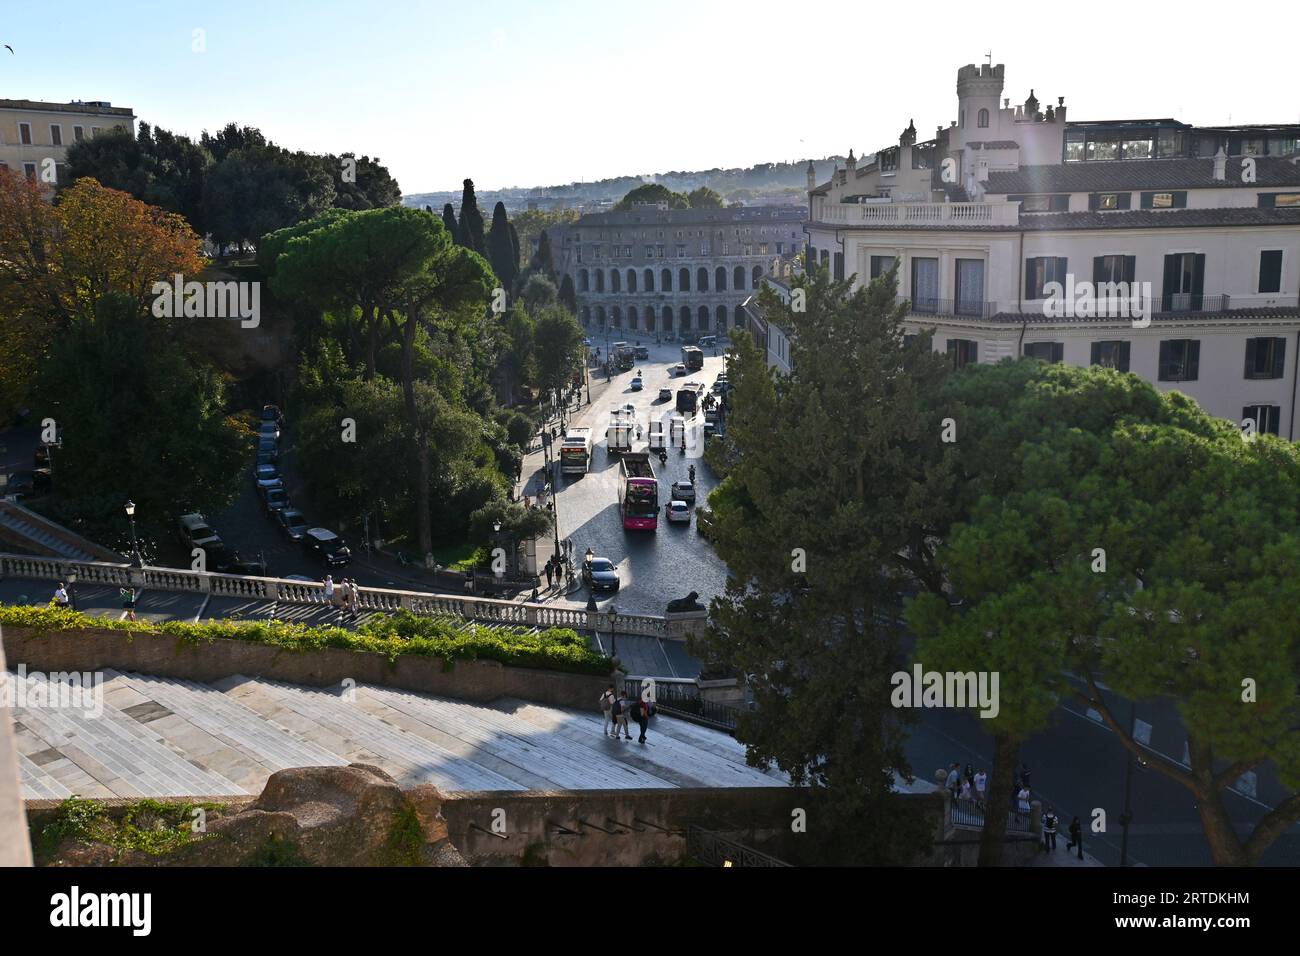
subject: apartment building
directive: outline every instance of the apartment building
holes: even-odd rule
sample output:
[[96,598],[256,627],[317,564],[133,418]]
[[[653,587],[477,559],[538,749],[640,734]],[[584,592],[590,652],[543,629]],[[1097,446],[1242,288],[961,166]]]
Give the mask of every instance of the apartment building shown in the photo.
[[41,102],[29,100],[0,99],[0,166],[34,179],[39,177],[48,182],[63,182],[67,151],[72,144],[94,136],[108,128],[121,128],[134,135],[136,118],[132,109],[114,106],[104,101],[60,103]]
[[934,346],[951,354],[956,365],[1026,355],[1078,365],[1105,364],[1141,375],[1161,389],[1179,389],[1216,415],[1295,439],[1300,317],[1300,125],[1197,127],[1170,119],[1070,122],[1063,96],[1043,110],[1033,92],[1016,107],[1003,97],[1004,66],[964,66],[957,75],[957,118],[918,145],[914,125],[860,169],[852,155],[826,184],[809,183],[810,217],[806,228],[810,260],[860,284],[896,267],[900,298],[910,301],[909,329],[934,329]]
[[580,322],[589,328],[611,327],[653,333],[725,331],[745,323],[744,301],[759,287],[764,276],[775,271],[804,248],[805,206],[708,209],[670,209],[664,204],[644,204],[627,210],[585,215],[574,224],[549,232],[557,272],[571,276],[577,296]]

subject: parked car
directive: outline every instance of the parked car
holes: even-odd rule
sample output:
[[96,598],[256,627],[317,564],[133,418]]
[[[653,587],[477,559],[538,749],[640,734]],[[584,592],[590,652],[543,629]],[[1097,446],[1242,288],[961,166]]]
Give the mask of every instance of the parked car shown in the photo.
[[671,367],[670,373],[674,376],[686,376],[688,373],[685,364],[679,363]]
[[274,439],[266,438],[260,438],[258,443],[257,452],[257,456],[259,463],[264,461],[274,462],[278,460],[279,445]]
[[649,351],[647,346],[636,345],[638,346],[634,346],[634,356],[638,359],[649,359]]
[[259,576],[263,577],[268,576],[268,566],[264,560],[243,560],[237,552],[227,554],[223,551],[216,564],[216,570],[220,573]]
[[284,417],[280,409],[275,404],[268,404],[263,406],[261,417],[262,422],[272,422],[282,427],[284,422]]
[[281,434],[280,426],[273,421],[264,421],[259,428],[259,440],[263,441],[270,438],[273,441],[279,441]]
[[274,452],[265,452],[259,449],[255,462],[256,466],[270,465],[274,466],[278,458],[278,453]]
[[263,493],[264,506],[269,516],[274,518],[275,514],[289,505],[287,493],[282,485],[267,488]]
[[254,478],[256,486],[260,488],[282,483],[280,475],[276,466],[272,464],[256,464],[254,470]]
[[590,562],[584,562],[582,572],[583,581],[594,591],[600,590],[619,591],[620,582],[617,569],[613,562],[606,558],[594,556]]
[[665,507],[666,514],[668,522],[684,522],[689,523],[691,515],[689,506],[685,501],[679,500],[671,500]]
[[201,514],[196,512],[180,516],[178,520],[178,531],[181,542],[187,549],[200,548],[207,552],[224,551],[224,545],[220,537],[208,524],[206,520]]
[[689,505],[693,505],[696,500],[696,492],[693,483],[688,480],[680,480],[673,483],[671,493],[671,499],[683,501]]
[[301,541],[308,528],[308,524],[302,512],[292,507],[285,507],[274,513],[274,517],[280,530],[292,541]]
[[643,380],[641,375],[637,374],[631,381],[631,389],[634,391],[640,391],[643,387]]
[[346,565],[351,562],[350,550],[342,538],[333,532],[324,528],[316,527],[305,532],[301,540],[304,550],[323,564],[326,568]]
[[658,401],[671,401],[674,396],[673,388],[665,386],[660,388],[658,395]]

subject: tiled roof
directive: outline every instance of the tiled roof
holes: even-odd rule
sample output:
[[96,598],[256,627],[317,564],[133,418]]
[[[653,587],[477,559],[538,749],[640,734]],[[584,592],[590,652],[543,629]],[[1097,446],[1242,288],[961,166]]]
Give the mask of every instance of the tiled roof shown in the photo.
[[1242,182],[1242,157],[1228,157],[1225,181],[1214,180],[1214,162],[1213,158],[1087,162],[1023,167],[1015,171],[990,172],[985,191],[990,194],[1018,194],[1083,192],[1130,189],[1160,189],[1300,186],[1300,166],[1283,157],[1255,157],[1255,183]]

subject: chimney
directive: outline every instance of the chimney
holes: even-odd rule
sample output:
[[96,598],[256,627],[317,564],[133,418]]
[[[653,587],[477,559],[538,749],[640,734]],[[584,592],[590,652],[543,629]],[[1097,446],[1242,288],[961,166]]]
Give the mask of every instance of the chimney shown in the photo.
[[1222,145],[1214,156],[1213,177],[1215,181],[1223,182],[1226,181],[1226,165],[1227,157]]

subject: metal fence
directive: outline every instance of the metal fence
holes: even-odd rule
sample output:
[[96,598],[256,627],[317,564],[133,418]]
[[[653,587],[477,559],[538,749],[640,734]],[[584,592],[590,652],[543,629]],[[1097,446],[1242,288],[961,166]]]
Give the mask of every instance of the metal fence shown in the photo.
[[[973,800],[953,799],[950,803],[950,822],[954,825],[981,828],[985,826],[986,806]],[[1011,808],[1008,812],[1007,828],[1009,832],[1021,832],[1028,833],[1030,829],[1030,815]]]
[[694,861],[706,866],[761,867],[790,867],[791,865],[774,857],[694,825],[689,825],[687,835],[687,853]]
[[738,717],[744,711],[740,707],[701,698],[695,681],[657,679],[626,674],[621,680],[620,690],[629,697],[639,697],[644,689],[646,680],[654,680],[653,692],[656,708],[659,712],[718,729],[734,732],[738,724]]

